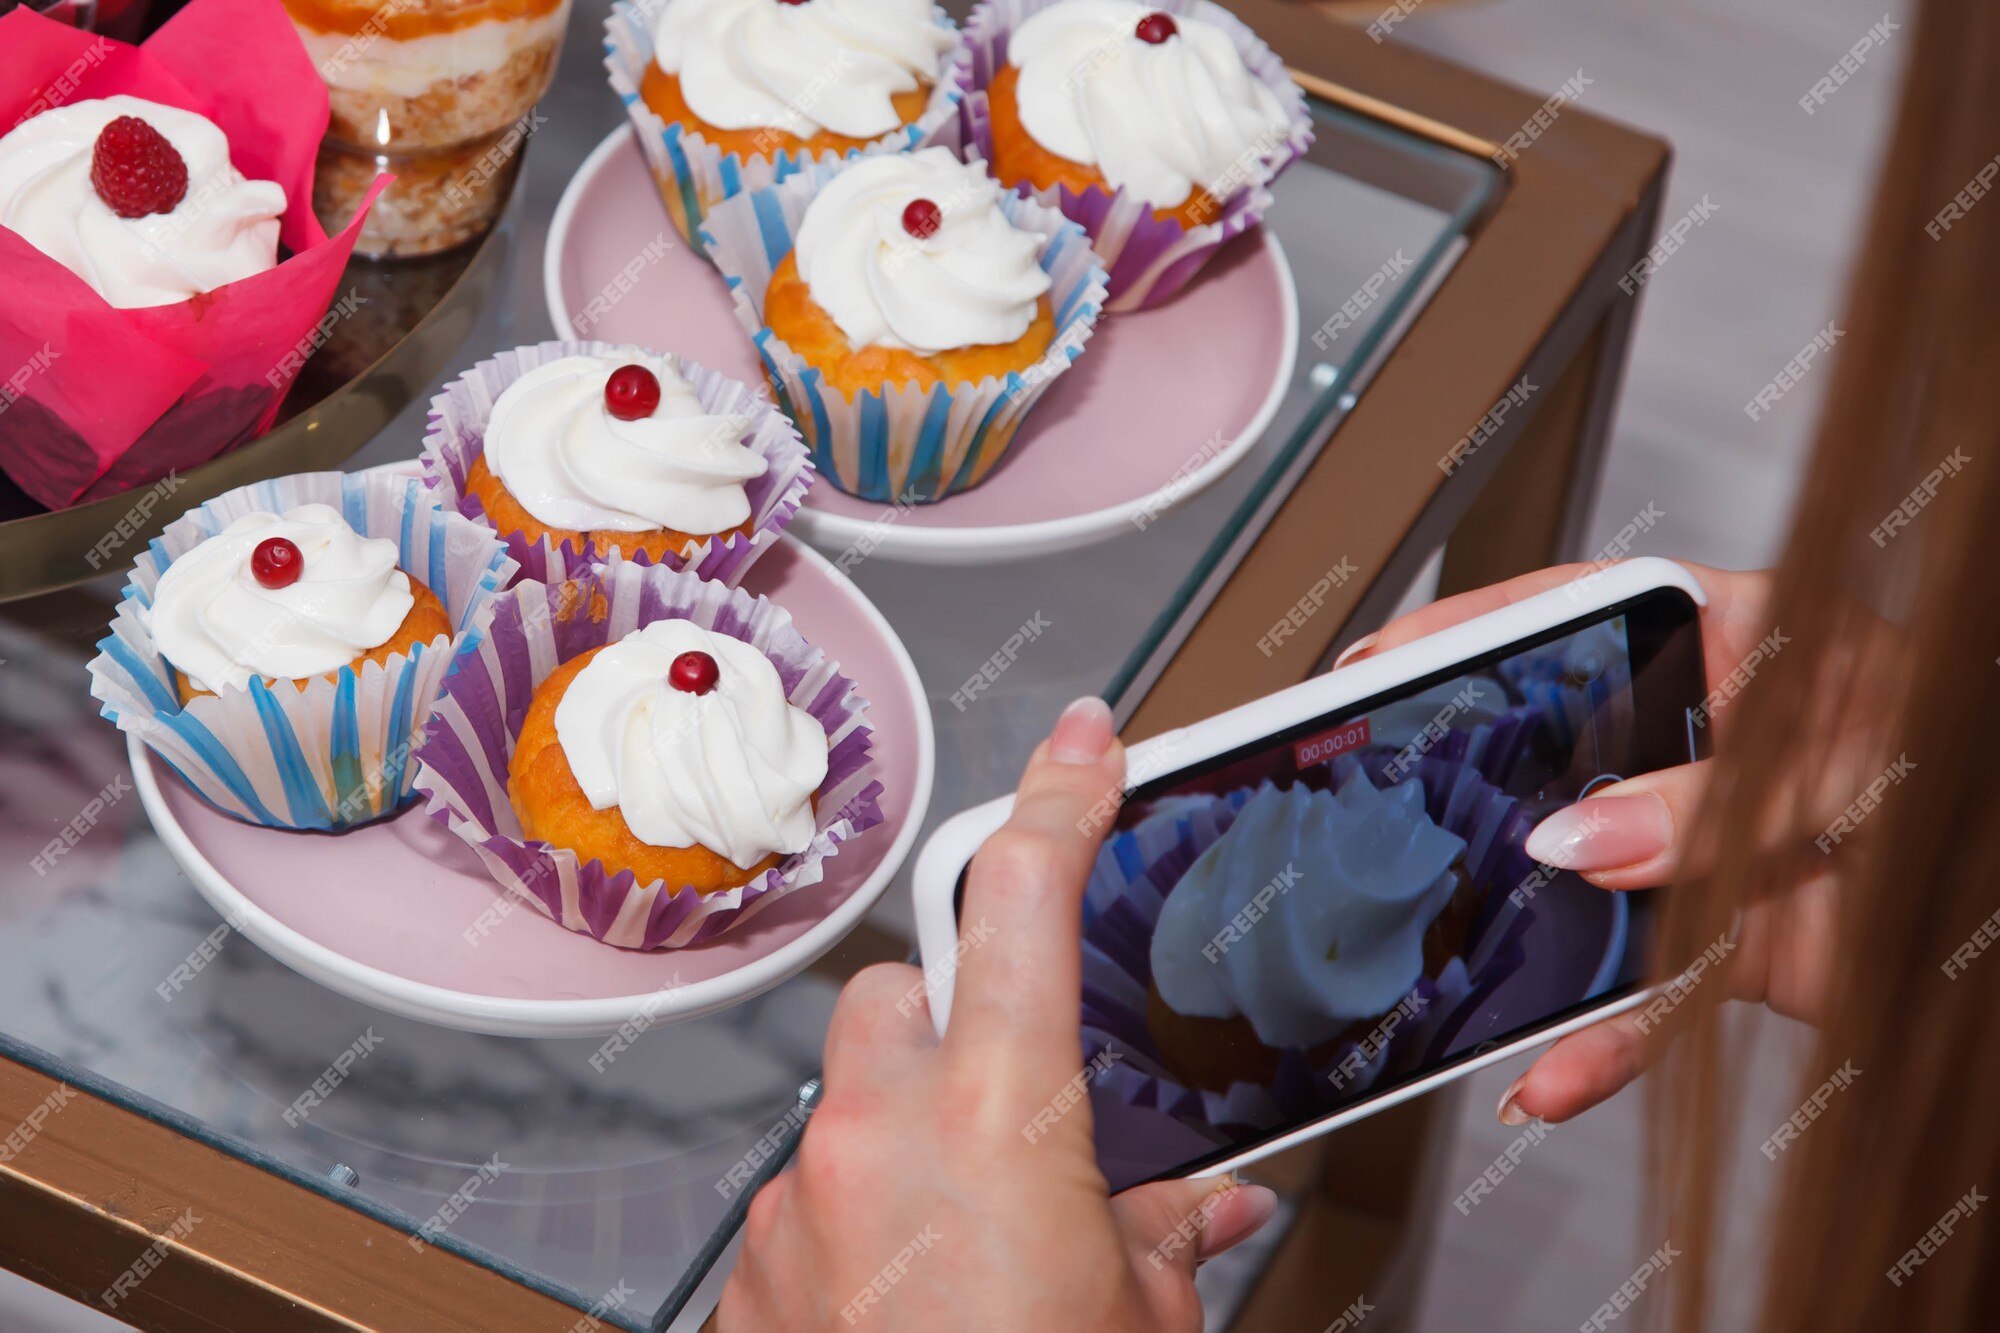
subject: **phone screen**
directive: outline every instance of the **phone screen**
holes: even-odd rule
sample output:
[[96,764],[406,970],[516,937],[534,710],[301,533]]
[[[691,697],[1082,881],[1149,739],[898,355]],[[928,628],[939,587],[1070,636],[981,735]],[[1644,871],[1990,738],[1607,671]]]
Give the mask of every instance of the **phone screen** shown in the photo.
[[1650,893],[1612,893],[1533,861],[1522,844],[1540,819],[1621,777],[1686,762],[1704,750],[1699,632],[1693,602],[1678,591],[1660,590],[1135,788],[1097,858],[1085,900],[1082,1034],[1101,1165],[1113,1189],[1200,1168],[1635,989],[1648,964]]

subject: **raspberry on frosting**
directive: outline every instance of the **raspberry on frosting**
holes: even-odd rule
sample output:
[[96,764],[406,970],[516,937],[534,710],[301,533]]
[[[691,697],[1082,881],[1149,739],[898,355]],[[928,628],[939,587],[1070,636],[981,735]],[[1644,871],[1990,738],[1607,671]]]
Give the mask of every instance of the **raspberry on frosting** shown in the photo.
[[98,196],[120,217],[133,218],[172,211],[185,197],[188,187],[188,170],[185,161],[163,134],[138,116],[122,115],[109,122],[95,140],[90,177]]

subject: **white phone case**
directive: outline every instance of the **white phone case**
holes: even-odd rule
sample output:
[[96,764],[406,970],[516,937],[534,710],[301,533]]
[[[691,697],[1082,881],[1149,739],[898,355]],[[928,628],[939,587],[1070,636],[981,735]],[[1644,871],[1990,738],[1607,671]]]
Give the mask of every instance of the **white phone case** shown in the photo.
[[[1698,605],[1707,604],[1701,585],[1679,563],[1646,556],[1607,566],[1588,576],[1185,727],[1152,738],[1128,750],[1128,787],[1151,782],[1304,722],[1661,588],[1680,589]],[[958,937],[955,897],[962,871],[982,843],[1006,821],[1014,803],[1011,794],[962,813],[942,824],[921,849],[912,875],[915,916],[931,1011],[940,1036],[948,1025]],[[1472,1058],[1329,1115],[1193,1173],[1205,1176],[1230,1171],[1429,1091],[1485,1067],[1642,1004],[1653,992],[1645,990],[1614,1000],[1521,1040],[1476,1048]]]

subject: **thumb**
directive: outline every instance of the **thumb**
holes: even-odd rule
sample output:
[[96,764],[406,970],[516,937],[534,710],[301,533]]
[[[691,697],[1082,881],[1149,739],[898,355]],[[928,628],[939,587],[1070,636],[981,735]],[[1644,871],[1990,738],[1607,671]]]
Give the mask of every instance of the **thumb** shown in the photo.
[[1158,1181],[1130,1189],[1111,1199],[1115,1219],[1142,1280],[1155,1272],[1172,1271],[1191,1277],[1198,1263],[1222,1253],[1258,1231],[1276,1211],[1277,1195],[1265,1186],[1239,1183],[1234,1177]]

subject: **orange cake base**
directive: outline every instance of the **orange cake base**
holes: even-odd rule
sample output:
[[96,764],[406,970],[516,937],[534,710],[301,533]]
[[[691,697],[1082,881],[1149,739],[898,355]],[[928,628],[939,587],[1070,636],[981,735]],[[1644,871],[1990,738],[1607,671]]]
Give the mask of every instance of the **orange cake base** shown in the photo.
[[479,500],[488,520],[501,535],[522,532],[531,543],[546,536],[559,545],[566,540],[579,552],[587,539],[601,553],[615,545],[628,560],[640,551],[655,563],[683,555],[692,546],[711,537],[720,542],[734,535],[749,535],[752,524],[748,522],[705,537],[665,528],[648,532],[628,532],[612,530],[574,530],[551,527],[540,522],[515,499],[489,467],[483,455],[474,460],[466,479],[465,491]]
[[833,388],[850,396],[905,384],[927,388],[936,384],[973,383],[1028,369],[1048,350],[1055,338],[1055,319],[1047,297],[1038,299],[1036,315],[1026,332],[1013,342],[947,350],[927,356],[909,350],[876,345],[855,349],[830,314],[814,300],[807,284],[800,277],[794,255],[788,253],[776,269],[766,293],[764,315],[766,325],[794,351],[819,370]]
[[[865,147],[875,139],[854,138],[822,129],[804,138],[776,128],[723,129],[704,122],[686,102],[677,76],[662,70],[656,62],[647,65],[641,84],[641,98],[663,121],[693,130],[725,153],[736,153],[746,158],[774,156],[781,152],[848,152]],[[892,95],[891,104],[905,126],[920,118],[929,100],[930,88],[922,87]]]

